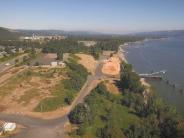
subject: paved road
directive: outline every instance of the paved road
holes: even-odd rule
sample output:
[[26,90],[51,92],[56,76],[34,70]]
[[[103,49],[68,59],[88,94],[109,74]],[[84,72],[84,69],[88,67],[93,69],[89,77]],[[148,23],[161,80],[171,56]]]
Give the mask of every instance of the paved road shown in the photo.
[[[66,135],[64,131],[64,125],[69,121],[68,119],[68,115],[66,115],[60,118],[49,120],[45,120],[33,118],[21,115],[17,115],[13,114],[12,115],[8,114],[4,114],[0,113],[0,120],[6,120],[4,121],[14,122],[21,125],[25,126],[25,128],[21,130],[21,132],[17,135],[13,137],[16,138],[64,138]],[[79,103],[83,102],[84,97],[90,93],[90,91],[96,87],[99,79],[103,78],[103,75],[101,71],[102,65],[104,63],[100,62],[99,62],[96,68],[96,70],[95,75],[91,76],[93,75],[88,76],[88,78],[86,82],[80,91],[78,95],[71,105],[71,108],[69,112]]]
[[[28,55],[26,54],[22,54],[24,55],[21,55],[10,60],[0,63],[0,73],[2,73],[2,72],[7,70],[14,66],[15,64],[15,59],[17,59],[22,60],[24,56]],[[11,65],[8,66],[5,64],[9,63]]]

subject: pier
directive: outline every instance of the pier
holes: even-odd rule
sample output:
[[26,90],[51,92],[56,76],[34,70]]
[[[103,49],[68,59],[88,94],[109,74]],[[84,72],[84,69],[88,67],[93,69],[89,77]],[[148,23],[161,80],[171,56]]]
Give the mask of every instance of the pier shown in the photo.
[[167,71],[165,70],[160,71],[151,73],[140,74],[138,75],[142,78],[149,78],[158,79],[162,79],[162,75],[160,74],[166,74]]

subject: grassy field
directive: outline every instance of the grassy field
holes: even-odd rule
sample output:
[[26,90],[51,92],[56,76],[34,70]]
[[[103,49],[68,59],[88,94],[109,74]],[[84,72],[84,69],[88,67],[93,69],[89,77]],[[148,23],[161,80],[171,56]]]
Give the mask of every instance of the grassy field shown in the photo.
[[35,109],[36,112],[43,112],[52,111],[58,109],[58,108],[63,106],[66,105],[65,98],[67,97],[71,97],[73,99],[76,94],[76,92],[74,91],[68,90],[64,88],[63,81],[60,81],[60,83],[56,85],[54,89],[52,91],[52,95],[54,96],[46,98],[41,101]]

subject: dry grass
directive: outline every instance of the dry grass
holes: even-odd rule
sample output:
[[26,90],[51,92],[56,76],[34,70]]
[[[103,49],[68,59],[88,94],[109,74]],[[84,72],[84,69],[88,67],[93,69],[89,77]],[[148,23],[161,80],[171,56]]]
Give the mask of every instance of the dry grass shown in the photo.
[[[52,91],[57,85],[64,77],[66,73],[64,69],[55,68],[30,68],[32,69],[27,69],[21,72],[17,71],[14,71],[15,74],[10,77],[8,77],[8,80],[0,86],[0,111],[7,113],[19,113],[36,117],[45,118],[59,117],[59,115],[61,115],[65,113],[66,109],[61,109],[53,112],[45,113],[35,113],[33,112],[34,108],[38,105],[41,100],[47,97],[52,97]],[[10,72],[7,73],[10,74]]]
[[112,57],[106,61],[105,62],[103,66],[102,71],[104,74],[111,75],[119,75],[120,71],[120,59],[116,56],[114,56]]
[[80,56],[80,60],[78,61],[79,63],[80,64],[84,66],[88,71],[89,72],[93,74],[95,73],[97,62],[94,58],[93,56],[85,54],[76,54],[79,58]]
[[32,99],[37,97],[40,96],[39,91],[38,89],[32,88],[32,89],[27,90],[29,91],[25,91],[23,95],[19,97],[21,98],[18,99],[18,103],[19,102],[23,103],[23,105],[27,105],[29,102],[30,104],[30,102]]
[[120,93],[120,92],[117,86],[116,86],[114,81],[110,80],[105,83],[105,84],[107,88],[108,91],[116,95],[119,95]]

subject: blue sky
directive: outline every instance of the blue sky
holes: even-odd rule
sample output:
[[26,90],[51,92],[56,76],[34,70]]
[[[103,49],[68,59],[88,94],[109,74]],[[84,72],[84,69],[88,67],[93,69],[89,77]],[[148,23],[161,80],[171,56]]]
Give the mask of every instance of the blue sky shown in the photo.
[[74,30],[83,30],[105,32],[110,32],[119,33],[139,31],[166,30],[180,29],[184,29],[184,0],[0,0],[0,26],[4,27],[20,29],[51,29]]

